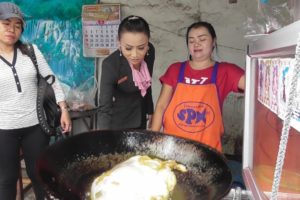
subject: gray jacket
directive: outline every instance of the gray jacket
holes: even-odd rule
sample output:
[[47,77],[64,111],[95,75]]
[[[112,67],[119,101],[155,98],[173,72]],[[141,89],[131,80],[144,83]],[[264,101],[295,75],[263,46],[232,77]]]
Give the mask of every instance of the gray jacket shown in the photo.
[[[99,129],[110,129],[115,130],[119,129],[142,128],[146,128],[146,114],[153,114],[153,103],[151,86],[147,89],[147,93],[143,98],[139,89],[134,85],[131,68],[128,62],[124,56],[120,56],[120,51],[117,50],[103,60],[100,87],[100,97],[99,101],[100,111],[98,117],[98,125]],[[152,76],[153,68],[155,57],[155,50],[153,45],[149,42],[149,55],[145,56],[145,61],[147,64],[150,75]],[[127,76],[127,80],[118,84],[118,80],[119,80]]]

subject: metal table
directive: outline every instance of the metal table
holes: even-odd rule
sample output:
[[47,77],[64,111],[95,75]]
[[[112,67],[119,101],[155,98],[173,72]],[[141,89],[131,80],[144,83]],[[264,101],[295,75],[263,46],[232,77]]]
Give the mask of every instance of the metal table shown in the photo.
[[[72,110],[70,111],[70,115],[72,122],[72,126],[74,120],[81,119],[84,123],[85,126],[88,131],[91,131],[97,129],[97,114],[100,110],[100,108],[98,107],[95,108],[87,110],[75,110],[77,111]],[[72,133],[74,132],[72,130],[71,135],[74,134]],[[89,118],[89,122],[87,121]],[[72,129],[73,130],[73,126]]]

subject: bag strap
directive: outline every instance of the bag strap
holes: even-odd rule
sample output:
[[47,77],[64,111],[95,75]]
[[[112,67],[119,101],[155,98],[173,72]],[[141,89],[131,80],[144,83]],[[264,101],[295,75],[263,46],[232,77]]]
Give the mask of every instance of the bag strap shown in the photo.
[[[32,44],[28,44],[27,46],[29,51],[29,56],[31,60],[34,65],[35,68],[37,72],[37,76],[42,76],[39,71],[39,69],[36,56],[34,49]],[[48,84],[52,85],[55,81],[55,76],[51,75],[46,76],[45,78],[47,81],[47,83],[49,79],[52,78],[52,79],[51,83]]]
[[33,46],[32,44],[28,44],[29,56],[33,63],[36,69],[37,73],[38,74],[39,74],[39,70],[36,57]]

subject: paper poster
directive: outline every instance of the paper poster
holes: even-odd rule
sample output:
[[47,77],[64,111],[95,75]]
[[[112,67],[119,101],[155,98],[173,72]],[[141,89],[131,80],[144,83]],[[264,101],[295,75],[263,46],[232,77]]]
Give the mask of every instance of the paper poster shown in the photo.
[[278,112],[278,77],[279,71],[278,73],[280,61],[279,59],[272,59],[270,62],[270,75],[271,73],[270,80],[270,96],[269,107],[273,112],[277,114]]
[[118,33],[118,28],[121,20],[120,13],[120,4],[96,4],[94,5],[84,5],[82,8],[82,20],[83,42],[83,53],[85,57],[104,57],[110,54],[118,48],[118,41],[117,37]]
[[295,100],[294,111],[292,120],[291,125],[293,127],[298,131],[300,132],[300,80],[299,82],[300,78],[299,76],[298,79],[297,94]]
[[[289,97],[289,95],[295,62],[295,59],[291,58],[283,58],[285,59],[277,58],[273,58],[271,59],[259,59],[259,64],[258,82],[259,80],[258,89],[258,100],[265,106],[278,115],[278,117],[284,120],[286,116],[287,105]],[[295,128],[298,131],[300,131],[300,76],[298,79],[296,96],[293,102],[293,114],[291,122],[291,127]]]
[[[294,108],[293,111],[293,115],[291,123],[291,126],[295,128],[296,130],[300,132],[300,76],[299,74],[298,78],[296,90],[296,95],[293,104]],[[291,63],[292,67],[293,65],[293,71],[296,63],[296,61],[294,58]]]
[[278,116],[282,119],[283,119],[286,111],[287,103],[289,96],[291,80],[292,68],[293,66],[291,65],[292,59],[287,59],[280,59],[279,76],[279,96],[278,101],[279,99]]
[[271,81],[271,60],[267,59],[262,59],[260,60],[259,61],[259,77],[258,100],[264,105],[269,108],[270,108],[270,99]]

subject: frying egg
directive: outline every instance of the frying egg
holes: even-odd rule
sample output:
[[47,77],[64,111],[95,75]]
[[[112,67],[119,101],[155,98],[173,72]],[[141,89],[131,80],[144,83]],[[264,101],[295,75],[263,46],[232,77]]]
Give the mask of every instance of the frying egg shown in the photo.
[[119,200],[123,199],[134,200],[167,200],[169,199],[176,184],[176,176],[172,170],[176,169],[182,172],[186,172],[187,170],[185,166],[177,163],[173,160],[164,161],[156,158],[151,158],[148,156],[142,156],[138,155],[132,157],[116,166],[95,179],[92,184],[91,191],[91,200]]

